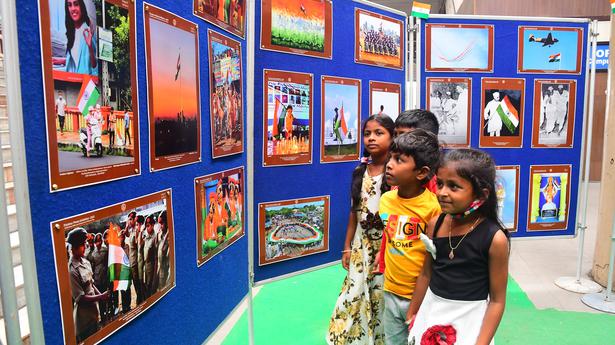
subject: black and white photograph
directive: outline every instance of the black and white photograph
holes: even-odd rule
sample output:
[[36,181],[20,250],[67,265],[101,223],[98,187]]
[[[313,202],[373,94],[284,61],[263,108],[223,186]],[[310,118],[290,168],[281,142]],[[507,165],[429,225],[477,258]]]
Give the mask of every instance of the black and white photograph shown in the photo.
[[471,99],[470,95],[471,89],[471,78],[427,78],[427,109],[436,115],[439,123],[439,130],[438,137],[445,147],[468,147],[470,143],[469,128],[470,130]]
[[534,94],[534,111],[533,128],[532,147],[571,147],[573,134],[575,101],[576,97],[576,81],[572,80],[535,80]]

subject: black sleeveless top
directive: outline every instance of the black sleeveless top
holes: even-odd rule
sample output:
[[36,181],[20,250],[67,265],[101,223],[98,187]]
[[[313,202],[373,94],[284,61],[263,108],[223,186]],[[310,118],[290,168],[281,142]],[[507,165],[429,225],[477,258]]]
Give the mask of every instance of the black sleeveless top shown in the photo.
[[[445,214],[441,214],[437,221],[434,229],[433,240],[437,253],[433,266],[431,278],[429,286],[433,293],[440,297],[453,300],[474,301],[487,299],[489,292],[489,269],[488,262],[490,246],[494,236],[500,228],[496,223],[489,219],[485,219],[463,239],[462,243],[454,251],[454,259],[449,258],[450,249],[448,236],[437,239],[436,235],[443,222]],[[454,246],[458,243],[462,236],[452,236],[451,241]]]

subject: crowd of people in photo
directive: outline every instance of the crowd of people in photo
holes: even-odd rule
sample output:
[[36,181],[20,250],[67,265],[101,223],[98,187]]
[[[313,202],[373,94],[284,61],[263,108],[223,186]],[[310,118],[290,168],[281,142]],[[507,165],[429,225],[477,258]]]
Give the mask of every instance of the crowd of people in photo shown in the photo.
[[362,51],[379,55],[398,56],[399,54],[399,37],[394,36],[386,33],[381,26],[377,31],[372,28],[368,29],[365,25],[361,31],[362,43]]
[[[169,231],[166,211],[152,214],[139,214],[135,211],[130,211],[127,216],[123,229],[110,224],[103,229],[78,227],[70,231],[66,237],[70,284],[72,293],[73,311],[77,342],[82,341],[121,315],[144,302],[158,291],[165,289],[171,283],[170,268],[170,252]],[[113,271],[119,269],[117,265],[110,267],[110,246],[109,241],[110,231],[117,231],[120,246],[128,258],[129,268],[117,276]],[[128,285],[114,285],[114,280],[124,281]]]

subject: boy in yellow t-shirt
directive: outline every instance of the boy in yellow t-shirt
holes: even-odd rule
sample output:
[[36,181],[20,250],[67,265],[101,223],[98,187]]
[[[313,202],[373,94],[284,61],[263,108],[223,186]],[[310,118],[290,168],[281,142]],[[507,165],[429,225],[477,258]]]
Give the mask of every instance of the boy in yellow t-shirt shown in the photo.
[[426,251],[424,244],[419,240],[419,235],[425,232],[428,221],[440,213],[440,207],[435,195],[423,187],[431,177],[439,161],[440,150],[436,136],[422,129],[415,129],[414,131],[400,135],[394,140],[390,150],[391,156],[386,166],[386,182],[392,186],[398,186],[398,190],[393,190],[383,194],[380,200],[379,211],[385,226],[383,234],[386,238],[384,258],[385,262],[384,281],[384,314],[383,319],[386,345],[406,344],[408,336],[405,318],[423,262]]

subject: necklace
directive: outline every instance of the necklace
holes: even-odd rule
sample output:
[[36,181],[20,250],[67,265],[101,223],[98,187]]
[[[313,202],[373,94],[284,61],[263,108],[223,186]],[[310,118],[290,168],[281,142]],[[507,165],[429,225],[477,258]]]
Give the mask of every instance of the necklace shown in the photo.
[[448,255],[450,260],[454,259],[454,250],[458,248],[461,243],[469,233],[473,231],[476,226],[482,218],[478,217],[466,233],[465,233],[457,244],[457,245],[453,247],[452,244],[451,240],[452,226],[453,219],[452,218],[449,224],[449,234],[448,238],[450,250],[449,255]]

